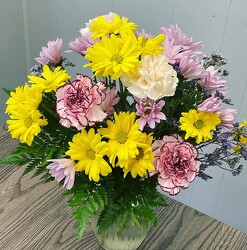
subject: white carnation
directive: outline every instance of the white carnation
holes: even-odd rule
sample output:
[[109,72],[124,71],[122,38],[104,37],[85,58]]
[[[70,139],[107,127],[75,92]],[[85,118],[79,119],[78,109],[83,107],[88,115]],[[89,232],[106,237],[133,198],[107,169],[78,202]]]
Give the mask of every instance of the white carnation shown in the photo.
[[139,98],[143,98],[148,97],[154,100],[156,100],[166,96],[173,96],[175,92],[178,81],[177,74],[171,65],[168,64],[168,59],[165,55],[161,54],[159,55],[147,55],[141,60],[140,65],[138,69],[138,77],[132,78],[126,78],[126,76],[121,79],[123,83],[128,89],[131,94]]

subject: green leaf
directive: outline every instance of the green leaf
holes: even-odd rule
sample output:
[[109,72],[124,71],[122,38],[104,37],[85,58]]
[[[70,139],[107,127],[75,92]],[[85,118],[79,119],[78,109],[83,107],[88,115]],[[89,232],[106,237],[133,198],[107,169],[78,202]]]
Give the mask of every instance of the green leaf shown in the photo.
[[146,228],[151,224],[152,224],[155,226],[157,223],[157,216],[153,208],[147,207],[148,206],[145,206],[141,207],[133,208],[132,212],[133,212],[132,216],[133,215],[132,219],[135,224],[141,229]]
[[12,164],[23,165],[23,162],[25,165],[26,161],[25,161],[26,159],[24,158],[19,154],[15,152],[10,153],[9,155],[5,156],[4,157],[0,159],[0,164]]
[[30,160],[28,165],[26,167],[22,175],[23,176],[27,175],[29,173],[34,170],[37,166],[38,164],[39,166],[39,159],[33,159],[35,160]]
[[41,179],[43,179],[45,182],[46,183],[53,181],[54,179],[48,172],[44,174]]
[[92,216],[92,213],[89,213],[86,209],[80,208],[76,210],[75,210],[74,214],[73,212],[75,218],[77,219],[77,228],[79,240],[82,237],[85,231],[86,227]]
[[74,201],[71,200],[67,202],[69,203],[68,204],[72,207],[76,207],[81,205],[85,202],[82,200],[72,200]]
[[11,92],[15,90],[6,89],[8,88],[2,88],[5,93],[9,95],[10,95]]
[[[41,163],[41,166],[45,166],[47,164],[47,160],[51,159],[52,158],[55,151],[56,147],[52,147],[47,150],[46,151],[46,155],[43,159]],[[47,152],[48,150],[48,154]]]
[[[46,172],[46,168],[44,166],[38,165],[38,167],[36,167],[36,170],[35,167],[35,165],[33,165],[33,170],[34,168],[35,170],[35,172],[32,176],[31,178],[33,178],[40,175],[44,173],[45,170]],[[39,162],[40,164],[41,159]]]
[[85,231],[87,225],[91,218],[94,213],[93,209],[88,205],[89,206],[84,206],[83,208],[80,208],[76,210],[75,209],[74,216],[77,220],[77,224],[78,228],[77,227],[78,233],[79,240],[82,237]]
[[121,215],[120,210],[121,212],[121,208],[119,205],[115,204],[110,204],[102,211],[99,217],[98,224],[98,233],[100,233],[104,232],[104,231],[115,223],[116,224],[119,219],[120,215]]
[[67,201],[69,205],[73,207],[74,206],[79,206],[85,203],[85,200],[88,198],[88,194],[87,194],[83,192],[79,193],[73,194],[71,198]]
[[155,190],[154,192],[150,192],[150,190],[147,190],[147,195],[143,197],[143,202],[142,204],[146,206],[152,207],[167,206],[166,199],[165,201],[165,196],[160,193],[159,191]]
[[98,188],[97,189],[97,194],[95,191],[94,195],[93,193],[94,199],[99,206],[100,209],[103,209],[108,203],[108,195],[105,189],[105,188],[100,187]]
[[85,231],[87,225],[93,215],[99,212],[104,209],[108,201],[107,194],[106,190],[102,187],[98,186],[97,187],[95,183],[88,181],[88,182],[81,185],[81,183],[75,183],[75,184],[71,191],[70,190],[65,192],[65,195],[71,195],[70,199],[68,200],[68,204],[72,207],[78,207],[74,210],[73,214],[76,220],[77,220],[78,236],[80,238],[82,237]]
[[32,178],[44,173],[46,170],[46,166],[48,165],[47,160],[51,159],[54,153],[55,149],[55,147],[51,147],[51,148],[45,150],[44,155],[47,155],[44,158],[39,160],[39,165],[37,167],[36,171],[33,175]]

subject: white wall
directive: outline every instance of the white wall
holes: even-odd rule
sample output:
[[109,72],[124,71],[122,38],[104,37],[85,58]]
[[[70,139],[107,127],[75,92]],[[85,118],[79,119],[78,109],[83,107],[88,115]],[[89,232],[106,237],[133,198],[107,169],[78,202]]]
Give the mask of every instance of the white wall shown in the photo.
[[[10,0],[0,0],[0,59],[1,63],[0,72],[0,87],[7,87],[12,88],[26,81],[26,74],[30,66],[36,62],[32,59],[38,55],[41,47],[46,45],[47,41],[60,36],[64,41],[64,50],[67,50],[66,44],[80,34],[78,32],[90,18],[113,11],[127,17],[138,24],[140,29],[144,28],[149,32],[157,34],[161,26],[172,24],[178,24],[184,32],[193,37],[195,41],[205,41],[205,53],[220,52],[228,59],[228,69],[231,75],[227,78],[231,96],[239,113],[239,121],[243,117],[247,118],[247,103],[246,76],[247,66],[246,62],[247,54],[246,46],[247,42],[247,0],[185,0],[134,0],[130,1],[112,0]],[[216,168],[212,167],[209,171],[215,178],[206,182],[198,178],[190,187],[174,198],[184,203],[237,228],[247,233],[247,201],[246,197],[247,187],[247,166],[242,175],[235,177]],[[0,124],[4,124],[6,118],[3,114],[4,110],[5,95],[1,92],[0,97]],[[78,64],[75,72],[84,72],[82,68],[83,62],[79,56],[74,55],[69,57]]]
[[3,125],[5,120],[7,119],[7,115],[4,114],[5,110],[5,102],[8,97],[2,90],[3,87],[11,89],[19,84],[23,84],[26,79],[27,67],[26,62],[24,32],[22,2],[18,0],[0,0],[0,125]]

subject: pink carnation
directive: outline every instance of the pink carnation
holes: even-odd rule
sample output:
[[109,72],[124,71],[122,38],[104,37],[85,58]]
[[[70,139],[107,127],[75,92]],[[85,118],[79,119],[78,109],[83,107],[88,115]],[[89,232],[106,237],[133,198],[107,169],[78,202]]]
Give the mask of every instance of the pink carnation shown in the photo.
[[117,95],[117,91],[116,87],[111,88],[113,89],[107,88],[105,92],[106,97],[105,98],[100,105],[103,111],[109,115],[113,114],[115,110],[114,111],[114,106],[118,103],[120,99]]
[[76,169],[74,161],[69,159],[52,159],[48,161],[53,163],[50,164],[46,167],[51,175],[51,176],[55,178],[55,180],[59,182],[64,179],[64,186],[66,189],[70,189],[73,187],[75,178],[75,169]]
[[218,74],[218,72],[213,66],[209,66],[204,72],[202,77],[201,82],[205,89],[211,94],[215,94],[217,90],[223,94],[225,94],[228,92],[228,88],[225,85],[226,81],[221,78]]
[[180,192],[181,188],[188,188],[189,183],[193,181],[199,172],[200,162],[196,160],[198,153],[195,147],[191,144],[185,141],[178,135],[164,136],[162,140],[158,140],[154,142],[152,146],[155,159],[155,166],[158,173],[158,183],[164,191],[169,193],[171,195],[175,195]]
[[58,89],[56,93],[57,101],[57,105],[56,109],[60,117],[60,124],[66,127],[74,126],[79,130],[83,129],[88,125],[92,126],[97,122],[102,121],[106,118],[107,114],[103,112],[102,107],[100,106],[102,102],[105,98],[105,90],[106,88],[103,82],[100,82],[93,86],[92,79],[87,76],[78,74],[76,80],[63,86]]
[[40,53],[40,57],[35,58],[36,61],[43,65],[48,63],[49,62],[53,65],[51,66],[55,66],[60,63],[61,59],[62,59],[61,54],[62,46],[63,42],[62,39],[58,38],[57,37],[56,41],[48,41],[47,46],[48,47],[42,47],[42,49]]

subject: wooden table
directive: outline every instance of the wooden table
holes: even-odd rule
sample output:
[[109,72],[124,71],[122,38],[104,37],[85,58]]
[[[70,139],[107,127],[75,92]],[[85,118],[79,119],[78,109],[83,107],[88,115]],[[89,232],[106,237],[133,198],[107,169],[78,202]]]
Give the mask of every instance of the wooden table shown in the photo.
[[[56,182],[44,183],[38,178],[31,179],[31,174],[21,178],[24,168],[13,165],[1,165],[0,170],[0,249],[3,250],[34,250],[38,249],[51,250],[80,250],[102,250],[93,233],[90,224],[82,240],[78,240],[75,221],[72,215],[72,210],[66,203],[67,197],[62,194],[63,190]],[[151,228],[146,239],[139,248],[141,250],[158,250],[171,249],[186,250],[203,249],[210,250],[221,249],[226,250],[247,249],[247,235],[210,217],[184,205],[178,202],[168,198],[169,207],[157,209],[159,220],[157,227]],[[16,141],[10,138],[7,132],[0,128],[0,157],[6,154],[17,145]]]

